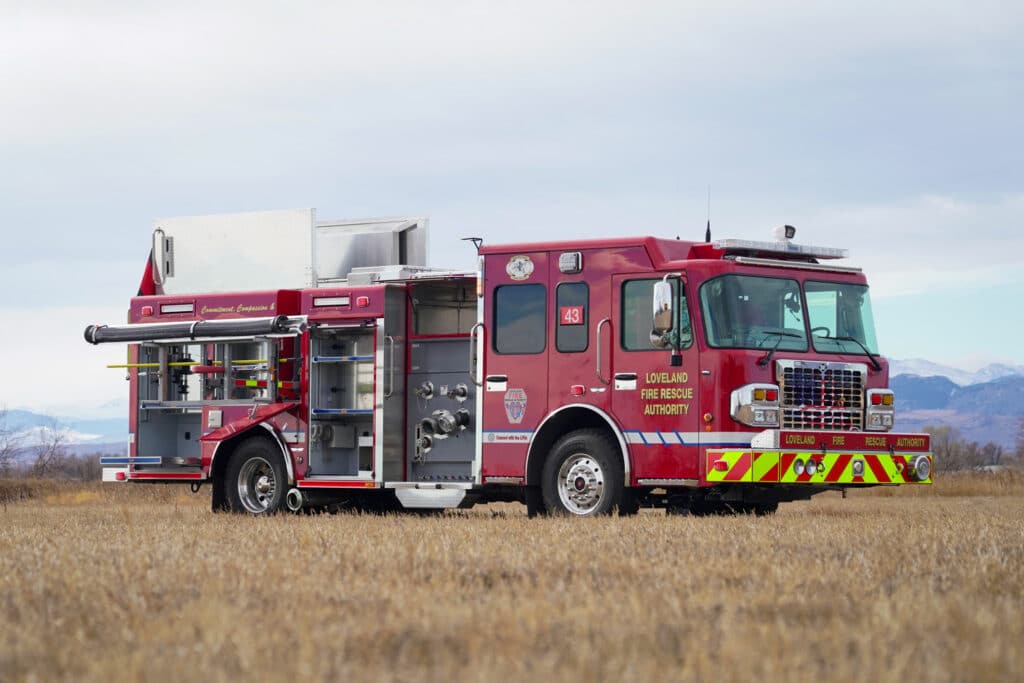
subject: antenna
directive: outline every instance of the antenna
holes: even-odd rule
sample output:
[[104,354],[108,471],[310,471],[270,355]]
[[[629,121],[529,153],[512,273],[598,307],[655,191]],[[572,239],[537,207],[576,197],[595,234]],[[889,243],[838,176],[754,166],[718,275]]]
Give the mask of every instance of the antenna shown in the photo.
[[711,243],[710,213],[711,197],[711,187],[709,184],[707,192],[707,225],[706,229],[705,242]]
[[483,239],[479,237],[466,237],[461,239],[461,241],[467,241],[472,242],[478,254],[479,254],[480,249],[483,242]]

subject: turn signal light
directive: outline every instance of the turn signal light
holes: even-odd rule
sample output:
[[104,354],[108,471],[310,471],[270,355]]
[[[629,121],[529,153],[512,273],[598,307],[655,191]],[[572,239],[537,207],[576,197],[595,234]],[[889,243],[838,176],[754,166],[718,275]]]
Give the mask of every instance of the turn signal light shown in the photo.
[[754,400],[761,401],[765,401],[767,393],[765,389],[755,389],[753,392],[753,396]]
[[872,405],[881,405],[883,397],[879,394],[873,394],[871,397],[871,401]]
[[894,401],[894,396],[891,394],[882,395],[882,401],[883,405],[889,406],[893,405]]

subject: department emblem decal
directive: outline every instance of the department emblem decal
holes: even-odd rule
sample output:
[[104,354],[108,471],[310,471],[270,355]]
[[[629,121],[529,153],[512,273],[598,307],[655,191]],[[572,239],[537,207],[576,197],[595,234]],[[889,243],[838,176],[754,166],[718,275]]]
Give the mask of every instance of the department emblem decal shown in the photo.
[[528,279],[532,274],[534,270],[534,263],[528,255],[517,255],[510,258],[506,266],[506,271],[510,278],[514,280],[520,281]]
[[524,389],[516,388],[509,388],[504,395],[504,404],[507,416],[510,423],[515,424],[521,423],[525,415],[527,403],[527,395]]

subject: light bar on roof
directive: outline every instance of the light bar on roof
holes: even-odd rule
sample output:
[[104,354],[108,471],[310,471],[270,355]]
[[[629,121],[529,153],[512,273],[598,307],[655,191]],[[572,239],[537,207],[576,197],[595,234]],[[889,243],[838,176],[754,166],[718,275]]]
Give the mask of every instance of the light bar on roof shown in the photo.
[[837,248],[795,244],[790,242],[773,242],[736,239],[715,240],[711,245],[716,249],[727,251],[755,251],[759,252],[797,255],[828,259],[848,258],[848,250]]

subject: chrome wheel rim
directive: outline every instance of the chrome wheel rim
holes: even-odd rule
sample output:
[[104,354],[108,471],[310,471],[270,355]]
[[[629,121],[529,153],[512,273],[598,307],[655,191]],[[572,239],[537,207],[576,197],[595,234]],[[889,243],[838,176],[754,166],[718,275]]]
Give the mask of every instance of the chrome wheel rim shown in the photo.
[[558,473],[558,492],[561,503],[571,514],[586,515],[594,513],[603,501],[606,493],[604,483],[604,474],[600,465],[594,458],[584,453],[572,455],[563,462]]
[[267,459],[258,457],[250,459],[244,463],[239,473],[237,484],[239,497],[244,508],[248,511],[255,514],[267,512],[271,507],[277,491],[277,483],[273,468]]

